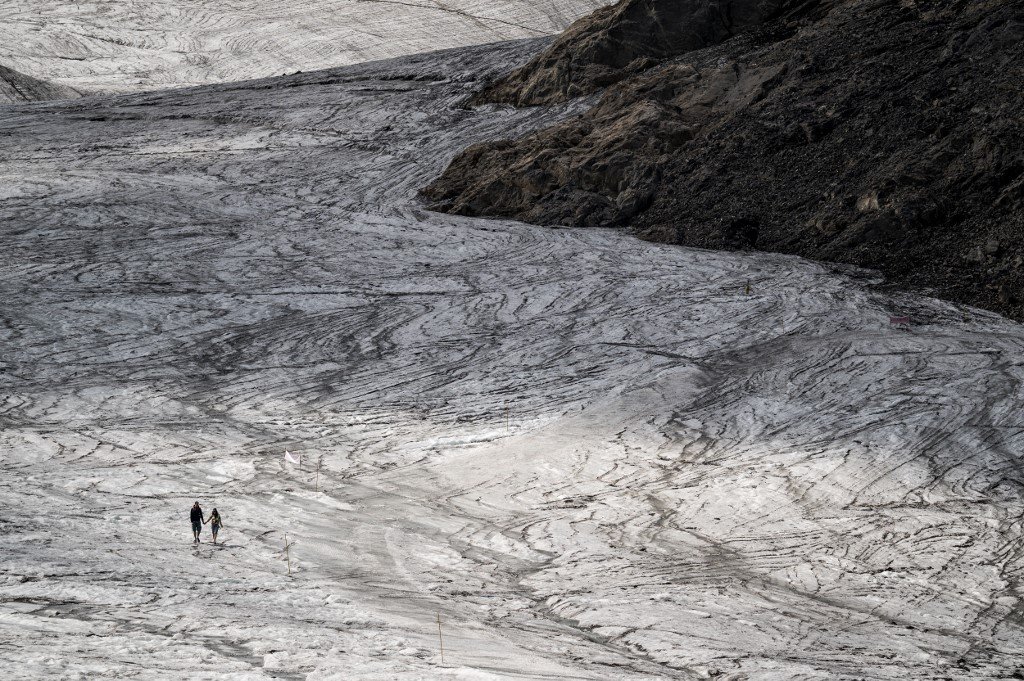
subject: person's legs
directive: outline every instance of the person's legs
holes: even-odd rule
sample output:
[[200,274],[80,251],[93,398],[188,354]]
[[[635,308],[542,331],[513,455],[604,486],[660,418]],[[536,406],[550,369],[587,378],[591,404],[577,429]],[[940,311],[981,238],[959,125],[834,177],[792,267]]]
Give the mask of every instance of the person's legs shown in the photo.
[[212,535],[213,543],[216,544],[217,542],[217,537],[219,529],[219,527],[215,525],[212,528]]
[[194,543],[199,543],[200,541],[201,523],[197,522],[193,522],[192,525],[194,537]]

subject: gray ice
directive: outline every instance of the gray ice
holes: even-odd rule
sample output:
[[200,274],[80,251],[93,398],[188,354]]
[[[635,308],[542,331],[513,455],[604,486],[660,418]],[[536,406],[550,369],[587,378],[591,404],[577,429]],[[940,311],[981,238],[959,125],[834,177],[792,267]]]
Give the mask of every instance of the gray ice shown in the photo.
[[[429,213],[415,195],[459,149],[480,139],[521,134],[573,111],[458,106],[481,80],[528,58],[540,43],[530,41],[460,50],[260,81],[0,108],[0,283],[0,670],[9,678],[604,679],[873,679],[1004,678],[1024,667],[1020,590],[1024,334],[1017,323],[924,297],[879,292],[872,274],[760,253],[720,253],[649,244],[615,231],[555,229]],[[221,546],[191,544],[187,512],[194,498],[224,516]],[[889,313],[912,315],[911,331],[889,328]],[[286,449],[302,456],[301,468],[283,462]]]

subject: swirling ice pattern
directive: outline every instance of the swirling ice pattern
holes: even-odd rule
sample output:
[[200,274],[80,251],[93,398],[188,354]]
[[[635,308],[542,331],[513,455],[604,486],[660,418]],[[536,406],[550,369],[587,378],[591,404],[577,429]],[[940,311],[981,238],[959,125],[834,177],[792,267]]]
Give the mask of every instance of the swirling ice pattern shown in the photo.
[[306,71],[445,48],[557,34],[576,19],[607,3],[603,0],[517,0],[509,3],[490,0],[175,0],[93,0],[89,2],[62,0],[6,0],[0,7],[0,64],[52,83],[91,92],[122,92],[233,81]]
[[[1017,324],[929,299],[878,293],[867,275],[776,255],[705,252],[644,243],[613,231],[550,229],[432,214],[421,209],[414,195],[463,146],[486,137],[520,134],[567,112],[455,107],[479,80],[528,57],[534,44],[472,49],[240,85],[16,107],[2,110],[2,374],[0,501],[0,660],[8,677],[85,676],[109,671],[142,677],[465,678],[1002,678],[1021,667],[1021,384],[1024,335]],[[223,511],[227,546],[190,549],[185,511],[194,497]],[[918,322],[909,333],[887,326],[893,312],[908,312]],[[294,543],[290,578],[281,551],[285,530]],[[304,456],[303,470],[283,467],[286,448]],[[437,615],[446,635],[444,665],[438,653]]]

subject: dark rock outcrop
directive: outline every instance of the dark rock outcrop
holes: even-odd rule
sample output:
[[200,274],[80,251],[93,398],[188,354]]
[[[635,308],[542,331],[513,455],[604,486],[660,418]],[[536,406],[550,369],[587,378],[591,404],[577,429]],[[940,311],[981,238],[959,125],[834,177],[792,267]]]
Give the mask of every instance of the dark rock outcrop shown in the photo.
[[519,140],[480,144],[465,151],[424,193],[437,209],[464,214],[503,216],[539,223],[572,226],[624,226],[643,238],[700,247],[764,249],[881,269],[893,281],[1024,319],[1024,17],[1024,2],[848,0],[805,12],[781,5],[774,20],[716,45],[663,61],[608,88],[595,107],[583,115]]
[[[778,0],[623,0],[574,23],[550,48],[527,64],[485,89],[474,98],[474,103],[506,103],[522,106],[549,104],[579,95],[591,93],[652,66],[656,61],[720,43],[745,30],[758,26],[779,15],[795,3]],[[802,6],[818,3],[798,3]]]

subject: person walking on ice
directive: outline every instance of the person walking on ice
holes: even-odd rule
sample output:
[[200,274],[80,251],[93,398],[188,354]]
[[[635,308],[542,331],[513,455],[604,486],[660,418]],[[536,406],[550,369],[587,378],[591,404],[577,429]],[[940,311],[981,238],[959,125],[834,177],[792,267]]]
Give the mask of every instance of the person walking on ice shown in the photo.
[[203,512],[198,501],[195,501],[190,513],[191,522],[194,539],[194,543],[200,543],[200,534],[204,521]]
[[214,544],[216,544],[219,530],[222,525],[222,521],[218,511],[215,507],[211,513],[207,521],[203,522],[210,522],[212,534]]

